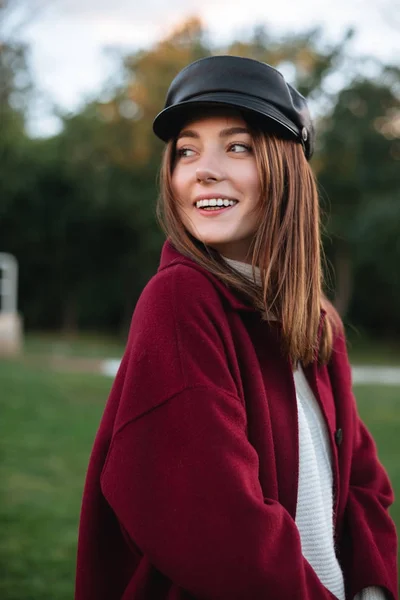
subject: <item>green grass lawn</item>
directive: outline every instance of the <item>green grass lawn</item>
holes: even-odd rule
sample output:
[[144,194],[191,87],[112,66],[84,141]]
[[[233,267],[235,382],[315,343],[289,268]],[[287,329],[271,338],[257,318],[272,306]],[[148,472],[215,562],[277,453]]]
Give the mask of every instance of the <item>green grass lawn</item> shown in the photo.
[[0,365],[0,390],[1,408],[0,431],[0,500],[0,599],[6,600],[72,600],[78,518],[85,471],[93,439],[111,383],[110,379],[98,375],[53,373],[28,367],[4,360]]
[[[126,336],[119,337],[102,335],[94,333],[80,333],[75,336],[63,336],[58,332],[29,332],[25,335],[24,344],[24,354],[29,358],[60,357],[75,357],[99,359],[110,358],[119,358],[123,354]],[[388,342],[381,342],[370,339],[364,334],[348,329],[348,349],[352,364],[366,364],[400,366],[400,342],[396,341]]]
[[[110,379],[97,375],[58,373],[51,372],[44,367],[40,368],[3,360],[0,364],[0,398],[1,408],[0,431],[0,495],[0,599],[5,600],[71,600],[73,596],[77,528],[83,483],[89,455],[93,440],[111,384]],[[356,390],[361,414],[375,436],[381,460],[388,470],[396,491],[400,492],[399,438],[400,434],[400,387],[359,386]],[[396,504],[392,513],[397,523],[400,523],[400,509]]]
[[43,357],[48,356],[94,358],[117,358],[122,356],[124,349],[125,339],[114,336],[110,336],[86,333],[87,334],[80,333],[74,336],[63,336],[58,332],[51,332],[47,333],[39,332],[28,332],[24,338],[24,355],[31,357]]

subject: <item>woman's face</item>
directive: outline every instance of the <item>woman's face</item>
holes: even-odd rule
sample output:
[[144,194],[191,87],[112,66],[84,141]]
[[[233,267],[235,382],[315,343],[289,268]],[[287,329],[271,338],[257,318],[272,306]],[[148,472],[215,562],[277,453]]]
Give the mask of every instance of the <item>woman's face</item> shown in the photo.
[[248,251],[258,223],[257,209],[260,197],[260,182],[253,149],[253,142],[247,124],[239,115],[233,114],[223,116],[201,117],[186,124],[177,137],[176,146],[176,160],[172,176],[172,184],[174,195],[178,203],[180,215],[184,225],[193,236],[202,242],[214,248],[224,256],[235,260],[244,261],[248,260]]

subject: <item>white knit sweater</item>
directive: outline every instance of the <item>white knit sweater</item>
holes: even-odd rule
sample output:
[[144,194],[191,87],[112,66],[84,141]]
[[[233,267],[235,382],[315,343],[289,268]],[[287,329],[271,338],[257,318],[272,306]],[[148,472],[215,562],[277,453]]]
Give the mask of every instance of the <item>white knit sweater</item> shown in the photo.
[[[315,398],[301,367],[299,365],[293,374],[297,403],[299,442],[299,469],[298,492],[295,522],[299,531],[303,556],[307,559],[322,583],[330,592],[340,600],[345,600],[343,573],[335,553],[333,523],[333,479],[331,463],[331,450],[325,421],[318,403]],[[385,600],[386,596],[382,589],[377,587],[368,587],[358,594],[354,600]],[[224,258],[229,265],[249,278],[253,279],[252,267],[248,264]],[[255,271],[255,282],[260,283],[259,270]]]
[[335,553],[333,531],[333,479],[331,465],[331,451],[329,445],[326,425],[320,409],[306,379],[301,366],[294,373],[298,414],[299,448],[299,474],[297,503],[295,520],[300,534],[302,551],[303,555],[312,566],[323,584],[340,600],[345,600],[345,596],[343,574]]

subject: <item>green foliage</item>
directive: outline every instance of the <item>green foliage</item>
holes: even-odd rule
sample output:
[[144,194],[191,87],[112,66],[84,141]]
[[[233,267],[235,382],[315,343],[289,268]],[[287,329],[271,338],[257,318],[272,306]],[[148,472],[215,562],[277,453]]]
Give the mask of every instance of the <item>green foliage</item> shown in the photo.
[[294,69],[294,79],[292,83],[304,96],[316,98],[322,93],[326,78],[333,72],[337,71],[345,58],[346,46],[354,33],[350,30],[346,31],[341,41],[331,47],[324,43],[322,30],[318,28],[296,34],[285,35],[282,39],[270,35],[265,26],[256,26],[248,41],[238,40],[229,45],[226,53],[252,58],[269,64],[278,68],[282,64],[290,64]]
[[[397,274],[400,257],[399,167],[400,155],[399,100],[395,90],[400,81],[399,71],[395,69],[383,69],[379,77],[372,80],[358,78],[339,94],[332,114],[326,116],[321,126],[318,178],[330,201],[328,231],[334,243],[333,253],[338,278],[341,266],[351,263],[353,294],[343,312],[349,308],[349,318],[363,325],[378,334],[391,335],[400,333],[400,318],[395,308],[400,299],[399,292],[400,281]],[[337,288],[337,293],[344,291]]]
[[155,220],[156,183],[162,144],[152,133],[152,120],[162,107],[169,83],[179,70],[192,60],[218,53],[237,54],[252,57],[277,66],[288,64],[293,67],[293,81],[301,91],[326,108],[318,122],[318,148],[312,164],[320,183],[323,208],[328,214],[325,244],[328,256],[335,268],[336,278],[331,295],[339,309],[352,323],[376,333],[394,336],[400,334],[400,318],[396,309],[400,301],[400,282],[396,275],[399,258],[398,166],[400,157],[398,111],[399,70],[394,67],[375,67],[375,77],[343,77],[345,85],[336,96],[327,92],[329,77],[340,73],[348,58],[346,53],[350,30],[338,44],[327,46],[319,29],[279,38],[263,27],[256,27],[250,37],[233,41],[226,47],[213,45],[199,19],[191,18],[151,48],[123,57],[124,82],[110,96],[107,102],[91,102],[75,115],[65,117],[63,131],[53,139],[31,140],[24,133],[25,112],[31,96],[25,49],[10,43],[0,47],[0,71],[5,83],[1,89],[2,125],[0,133],[0,250],[15,254],[20,264],[20,308],[28,328],[100,329],[126,331],[135,302],[144,285],[156,269],[163,237]]

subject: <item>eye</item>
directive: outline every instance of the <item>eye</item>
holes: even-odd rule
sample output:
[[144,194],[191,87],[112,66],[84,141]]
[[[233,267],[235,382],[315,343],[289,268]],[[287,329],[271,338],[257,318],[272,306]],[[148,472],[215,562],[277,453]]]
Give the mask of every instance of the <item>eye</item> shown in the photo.
[[249,145],[242,143],[234,143],[229,146],[229,151],[233,151],[235,153],[240,153],[251,152],[251,148]]
[[195,151],[189,148],[188,148],[183,147],[176,150],[176,153],[178,157],[192,157],[195,152]]

